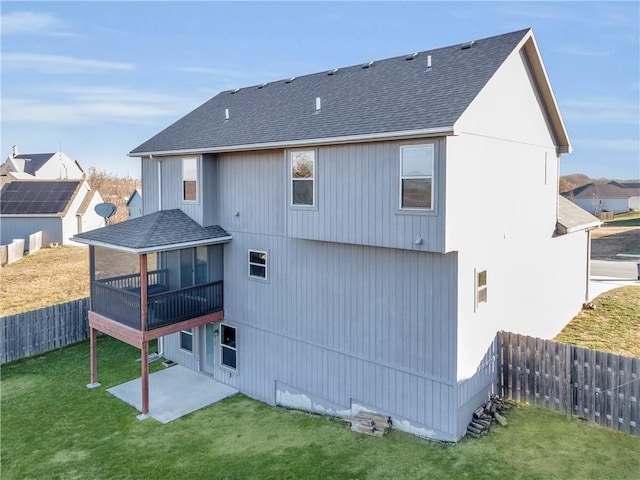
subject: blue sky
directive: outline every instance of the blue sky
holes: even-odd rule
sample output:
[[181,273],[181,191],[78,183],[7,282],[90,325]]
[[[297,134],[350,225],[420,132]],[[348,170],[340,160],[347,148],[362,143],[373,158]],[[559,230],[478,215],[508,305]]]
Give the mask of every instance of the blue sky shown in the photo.
[[581,172],[593,177],[640,178],[640,2],[192,2],[2,2],[1,78],[2,82],[2,160],[16,143],[22,153],[65,152],[87,169],[91,166],[120,175],[139,176],[140,160],[127,157],[128,152],[222,90],[251,85],[468,41],[532,26],[575,151],[561,158],[561,174]]

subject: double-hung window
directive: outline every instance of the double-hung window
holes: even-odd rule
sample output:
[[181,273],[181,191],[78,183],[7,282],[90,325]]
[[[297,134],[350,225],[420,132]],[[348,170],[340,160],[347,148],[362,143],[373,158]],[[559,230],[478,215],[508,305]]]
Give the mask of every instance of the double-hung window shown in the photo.
[[414,145],[402,146],[400,150],[400,209],[433,210],[433,192],[434,148],[434,144],[426,144],[424,145]]
[[316,187],[315,183],[316,175],[315,160],[316,154],[315,150],[297,150],[290,153],[291,206],[315,207]]
[[182,159],[182,175],[183,197],[183,201],[188,202],[198,202],[198,157],[186,157]]
[[253,250],[248,250],[248,273],[249,277],[263,280],[267,280],[267,252],[263,251]]
[[236,329],[227,325],[221,325],[221,361],[222,365],[235,370],[237,365],[236,333]]

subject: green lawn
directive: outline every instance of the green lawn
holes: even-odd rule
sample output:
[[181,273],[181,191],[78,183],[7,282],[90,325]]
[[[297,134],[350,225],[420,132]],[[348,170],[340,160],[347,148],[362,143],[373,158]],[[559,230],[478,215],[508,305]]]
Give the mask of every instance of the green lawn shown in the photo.
[[[165,425],[150,419],[139,421],[133,408],[107,393],[104,389],[139,376],[139,364],[135,362],[140,352],[106,336],[99,340],[99,378],[103,387],[87,391],[89,350],[86,342],[4,366],[0,382],[1,416],[1,476],[2,480],[19,479],[77,478],[100,479],[210,479],[219,478],[328,479],[332,478],[373,479],[484,479],[637,479],[640,468],[640,439],[535,408],[519,407],[508,411],[509,427],[496,426],[489,435],[480,439],[465,439],[455,445],[441,445],[396,432],[382,439],[353,434],[341,421],[272,407],[239,395]],[[155,361],[151,369],[163,368]]]
[[604,227],[609,227],[607,226],[615,227],[636,226],[640,226],[640,212],[636,211],[637,212],[630,212],[618,214],[615,215],[613,220],[608,221],[604,222]]

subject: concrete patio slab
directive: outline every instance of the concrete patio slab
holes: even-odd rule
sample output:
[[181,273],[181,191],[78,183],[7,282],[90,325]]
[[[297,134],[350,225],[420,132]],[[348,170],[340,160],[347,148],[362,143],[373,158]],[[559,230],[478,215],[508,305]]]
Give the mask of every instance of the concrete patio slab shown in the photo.
[[[167,423],[195,411],[238,393],[237,390],[215,381],[211,378],[188,369],[179,365],[154,373],[149,376],[149,416],[163,423]],[[142,411],[141,386],[141,378],[107,389],[109,393],[131,405],[139,411]]]

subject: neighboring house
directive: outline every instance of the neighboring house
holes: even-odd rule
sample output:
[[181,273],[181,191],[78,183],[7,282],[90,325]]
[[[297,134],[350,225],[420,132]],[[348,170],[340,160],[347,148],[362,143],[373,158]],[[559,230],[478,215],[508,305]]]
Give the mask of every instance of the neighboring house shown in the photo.
[[35,180],[21,181],[17,180],[4,185],[0,193],[0,216],[1,244],[10,244],[13,239],[22,238],[28,241],[29,235],[39,231],[43,232],[43,246],[53,243],[62,244],[72,244],[70,238],[76,234],[105,226],[104,220],[94,212],[95,205],[102,202],[100,194],[90,189],[87,182],[83,180]]
[[562,195],[572,200],[582,208],[590,213],[595,214],[603,212],[623,213],[633,210],[640,210],[640,184],[632,182],[624,182],[612,181],[605,184],[596,184],[592,183],[586,184],[564,193]]
[[51,180],[60,179],[69,180],[85,178],[85,174],[78,162],[72,160],[61,151],[54,153],[20,154],[14,145],[12,154],[7,159],[0,167],[0,174],[3,180],[3,184],[9,181],[16,180],[51,179]]
[[[96,333],[102,331],[142,349],[142,413],[148,413],[148,341],[160,337],[164,356],[267,403],[338,415],[364,408],[392,416],[394,428],[449,442],[462,437],[474,411],[495,387],[497,358],[495,335],[501,329],[548,338],[559,332],[587,300],[589,230],[600,222],[558,196],[559,156],[572,150],[531,29],[481,40],[220,93],[129,153],[142,160],[143,216],[74,237],[89,246],[92,261],[91,382],[97,386]],[[529,179],[523,186],[512,178]]]
[[142,216],[142,194],[140,189],[136,188],[133,192],[125,204],[128,209],[128,218],[130,219],[137,218]]

